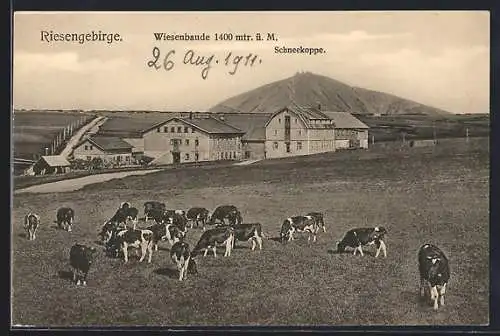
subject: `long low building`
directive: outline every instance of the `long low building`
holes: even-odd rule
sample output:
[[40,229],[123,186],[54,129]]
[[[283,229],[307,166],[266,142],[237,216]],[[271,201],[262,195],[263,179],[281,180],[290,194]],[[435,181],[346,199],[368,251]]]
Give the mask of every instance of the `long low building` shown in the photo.
[[226,160],[249,160],[284,157],[336,151],[342,149],[368,148],[368,133],[369,127],[351,114],[346,112],[324,111],[317,107],[303,107],[293,104],[272,112],[262,113],[231,113],[187,112],[165,113],[165,119],[158,122],[158,115],[148,122],[147,117],[140,121],[135,118],[130,118],[130,126],[123,118],[108,126],[104,125],[104,134],[120,136],[122,140],[130,145],[132,154],[143,155],[152,159],[152,165],[205,161]]

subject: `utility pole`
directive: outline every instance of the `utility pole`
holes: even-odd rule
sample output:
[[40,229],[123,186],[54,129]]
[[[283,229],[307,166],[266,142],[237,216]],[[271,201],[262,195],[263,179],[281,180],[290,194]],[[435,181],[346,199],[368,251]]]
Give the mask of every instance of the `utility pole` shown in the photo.
[[466,128],[466,141],[468,144],[469,140],[469,128]]

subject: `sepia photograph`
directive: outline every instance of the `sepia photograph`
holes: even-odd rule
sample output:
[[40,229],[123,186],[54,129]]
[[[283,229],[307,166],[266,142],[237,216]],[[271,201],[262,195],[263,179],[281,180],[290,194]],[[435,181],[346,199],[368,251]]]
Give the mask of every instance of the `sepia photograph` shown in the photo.
[[11,201],[11,326],[20,328],[95,327],[258,327],[287,326],[304,328],[362,326],[488,326],[490,321],[490,223],[490,13],[486,11],[346,11],[40,12],[15,11],[12,22]]

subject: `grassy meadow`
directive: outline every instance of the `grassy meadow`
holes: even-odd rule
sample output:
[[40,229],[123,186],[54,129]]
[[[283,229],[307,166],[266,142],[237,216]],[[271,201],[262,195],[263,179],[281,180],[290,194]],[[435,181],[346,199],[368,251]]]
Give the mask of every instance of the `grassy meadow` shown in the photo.
[[[190,167],[131,177],[88,186],[76,192],[43,194],[22,194],[14,196],[12,213],[12,324],[43,326],[137,325],[160,326],[198,325],[203,326],[234,325],[274,326],[285,325],[476,325],[489,323],[489,161],[488,138],[466,144],[461,140],[445,142],[435,147],[361,150],[263,161],[248,166],[218,167]],[[231,257],[224,258],[222,249],[217,256],[197,257],[199,274],[181,283],[169,255],[169,245],[165,241],[153,255],[153,262],[141,264],[132,256],[128,264],[104,255],[103,248],[95,243],[100,226],[111,216],[122,201],[129,201],[143,212],[142,205],[147,200],[165,201],[170,209],[187,209],[193,206],[204,206],[211,209],[221,204],[234,204],[241,209],[245,222],[261,222],[266,236],[263,250],[250,251],[248,242],[239,242]],[[449,257],[452,274],[446,296],[446,305],[436,312],[418,297],[417,249],[424,243],[438,244]],[[367,247],[365,257],[335,253],[335,244],[349,228],[381,225],[387,228],[388,258],[374,258],[375,247]],[[285,217],[321,210],[325,215],[327,233],[320,233],[315,244],[308,245],[306,235],[284,245],[274,240]],[[98,246],[97,260],[90,272],[87,287],[78,287],[70,282],[69,249],[77,241]],[[73,233],[57,230],[54,222],[57,208],[70,205],[76,211],[76,222]],[[31,210],[41,215],[42,223],[35,241],[27,241],[22,228],[22,217]],[[194,246],[201,234],[201,228],[188,231],[187,242]]]

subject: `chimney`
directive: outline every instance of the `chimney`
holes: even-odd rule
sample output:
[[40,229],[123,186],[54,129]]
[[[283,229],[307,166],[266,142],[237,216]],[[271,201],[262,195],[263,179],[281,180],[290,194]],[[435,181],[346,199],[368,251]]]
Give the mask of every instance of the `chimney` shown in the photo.
[[193,119],[193,112],[189,112],[189,118],[190,120]]
[[321,111],[321,103],[319,103],[318,102],[317,109]]

